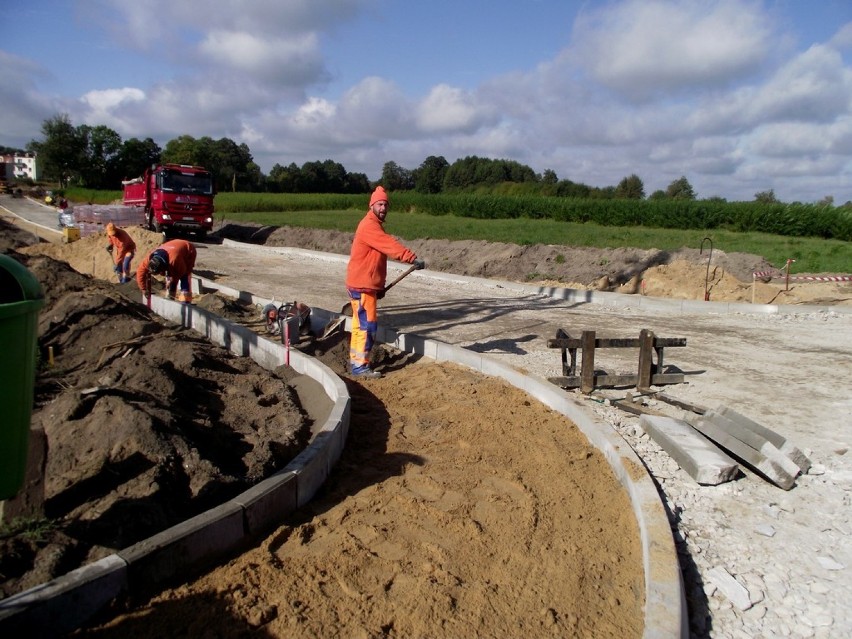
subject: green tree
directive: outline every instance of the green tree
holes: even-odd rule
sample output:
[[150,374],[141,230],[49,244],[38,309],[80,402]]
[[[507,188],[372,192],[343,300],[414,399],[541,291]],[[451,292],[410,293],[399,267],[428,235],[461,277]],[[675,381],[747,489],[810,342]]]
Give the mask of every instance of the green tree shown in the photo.
[[428,156],[420,166],[414,172],[415,190],[421,193],[440,193],[443,188],[444,179],[449,163],[443,156]]
[[298,186],[300,174],[300,168],[294,163],[284,167],[276,163],[270,172],[267,183],[272,191],[286,193],[296,193]]
[[168,141],[161,154],[161,159],[163,163],[183,164],[194,165],[198,163],[198,157],[200,154],[200,147],[199,143],[193,136],[187,135],[183,135]]
[[622,179],[619,183],[614,192],[614,197],[620,199],[631,199],[640,200],[644,199],[645,195],[644,185],[641,179],[636,174],[632,174]]
[[400,166],[393,161],[389,161],[384,164],[380,181],[386,190],[391,191],[410,190],[414,188],[415,184],[412,172]]
[[561,180],[557,183],[556,194],[559,197],[582,198],[588,198],[591,191],[590,187],[581,183],[576,183],[570,180],[564,179],[566,180]]
[[658,189],[651,194],[648,199],[654,201],[664,200],[667,199],[667,195],[665,191]]
[[[122,180],[141,176],[145,169],[160,163],[162,150],[150,137],[143,141],[133,137],[123,143],[116,162],[118,174]],[[108,188],[118,188],[113,185]]]
[[37,154],[43,170],[43,175],[48,179],[58,181],[60,188],[64,188],[74,179],[80,177],[80,168],[85,164],[86,141],[80,136],[80,132],[73,126],[67,114],[61,114],[44,121],[42,125],[43,141],[32,140],[27,146],[27,150]]
[[345,193],[355,194],[364,193],[369,193],[371,189],[370,181],[365,173],[346,173]]
[[693,188],[685,176],[681,176],[680,178],[670,183],[666,191],[666,196],[671,199],[691,200],[695,200],[696,196]]
[[778,201],[774,193],[774,189],[769,189],[771,190],[755,193],[755,201],[760,203],[769,204],[777,203]]
[[542,179],[542,183],[549,185],[556,185],[558,182],[558,178],[556,172],[551,169],[547,169],[543,172]]
[[92,127],[82,124],[78,129],[78,135],[85,144],[83,163],[79,168],[82,182],[84,186],[96,189],[116,188],[121,174],[119,163],[122,141],[120,135],[112,129],[103,125]]

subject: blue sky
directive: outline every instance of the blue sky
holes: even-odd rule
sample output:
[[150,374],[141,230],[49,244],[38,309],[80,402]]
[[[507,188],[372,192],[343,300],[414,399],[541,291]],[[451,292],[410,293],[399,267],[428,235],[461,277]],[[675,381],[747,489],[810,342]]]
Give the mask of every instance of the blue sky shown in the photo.
[[276,165],[331,159],[375,181],[386,161],[414,170],[431,154],[452,161],[469,155],[509,159],[591,186],[611,186],[635,172],[643,181],[647,195],[685,175],[699,196],[751,201],[755,193],[772,189],[782,201],[814,202],[831,195],[837,205],[852,200],[852,3],[848,0],[584,0],[248,0],[147,0],[32,0],[15,7],[0,26],[0,145],[18,147],[40,137],[43,120],[65,113],[73,124],[106,125],[126,139],[151,137],[162,146],[178,135],[225,137],[247,144],[264,173]]

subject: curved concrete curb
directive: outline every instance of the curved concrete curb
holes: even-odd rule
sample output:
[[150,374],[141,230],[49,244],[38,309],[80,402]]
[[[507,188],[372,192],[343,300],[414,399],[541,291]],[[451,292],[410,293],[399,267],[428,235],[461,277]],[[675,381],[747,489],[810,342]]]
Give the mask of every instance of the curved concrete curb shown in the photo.
[[[145,540],[48,582],[0,601],[0,628],[5,636],[63,636],[78,627],[121,594],[153,585],[196,567],[213,562],[247,545],[275,527],[283,517],[309,502],[329,474],[342,452],[349,428],[350,398],[344,381],[318,360],[291,349],[289,356],[291,368],[320,382],[333,404],[330,414],[309,445],[282,470],[228,501]],[[262,338],[247,328],[235,325],[198,307],[179,304],[160,297],[153,297],[151,310],[166,318],[194,330],[239,356],[249,356],[268,370],[285,364],[284,346]]]
[[[252,541],[287,514],[311,500],[342,452],[348,430],[350,406],[344,383],[320,363],[291,349],[291,365],[300,372],[316,375],[336,403],[327,422],[309,446],[280,472],[228,502],[99,561],[0,602],[0,628],[45,635],[64,634],[74,629],[123,592],[157,583],[232,552]],[[525,375],[484,355],[462,348],[379,327],[378,339],[400,350],[458,364],[504,380],[569,418],[579,427],[593,445],[600,449],[628,494],[640,530],[646,597],[643,637],[651,639],[689,636],[684,591],[677,556],[666,513],[652,480],[635,452],[607,425],[596,420],[580,403],[547,381]],[[201,309],[154,297],[151,308],[160,315],[193,329],[239,355],[247,355],[268,369],[283,365],[283,347]],[[202,280],[195,280],[195,289],[212,289],[244,301],[263,305],[269,300]],[[310,319],[321,327],[335,314],[314,308]]]
[[565,416],[576,424],[594,446],[601,450],[622,485],[628,493],[640,531],[645,579],[646,600],[643,636],[648,639],[689,637],[685,594],[675,546],[665,509],[654,484],[640,458],[609,425],[600,421],[581,404],[562,390],[545,380],[524,374],[485,355],[459,347],[379,327],[377,339],[402,351],[422,355],[438,361],[447,361],[466,366],[487,375],[500,378]]
[[[402,351],[463,365],[487,375],[503,379],[574,422],[594,446],[601,450],[630,499],[640,531],[645,579],[646,599],[643,637],[657,639],[689,636],[685,595],[678,558],[667,515],[655,485],[638,455],[609,425],[599,420],[578,401],[548,381],[524,374],[485,355],[441,342],[395,331],[379,326],[377,339]],[[198,288],[214,289],[226,295],[260,305],[267,304],[269,300],[221,286],[211,281],[201,280]],[[314,308],[310,317],[320,330],[335,314],[325,310]],[[351,318],[346,318],[347,330],[351,325]]]

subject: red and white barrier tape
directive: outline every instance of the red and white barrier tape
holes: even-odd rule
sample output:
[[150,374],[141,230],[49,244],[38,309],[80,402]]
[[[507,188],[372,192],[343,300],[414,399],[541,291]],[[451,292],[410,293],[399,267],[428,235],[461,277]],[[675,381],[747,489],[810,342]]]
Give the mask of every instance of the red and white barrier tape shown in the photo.
[[[822,276],[802,276],[790,275],[788,279],[792,280],[813,281],[842,282],[852,281],[852,275]],[[784,273],[764,271],[765,272],[753,272],[753,278],[769,277],[779,279],[787,279],[787,277]]]

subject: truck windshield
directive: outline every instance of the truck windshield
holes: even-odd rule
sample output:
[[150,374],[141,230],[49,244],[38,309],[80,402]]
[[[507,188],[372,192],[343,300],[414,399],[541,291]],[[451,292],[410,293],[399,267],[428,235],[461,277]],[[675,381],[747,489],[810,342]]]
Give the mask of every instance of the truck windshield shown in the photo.
[[162,182],[161,187],[163,191],[171,191],[177,193],[187,193],[201,195],[211,195],[213,191],[212,179],[210,174],[204,174],[184,173],[177,171],[164,171],[162,174]]

